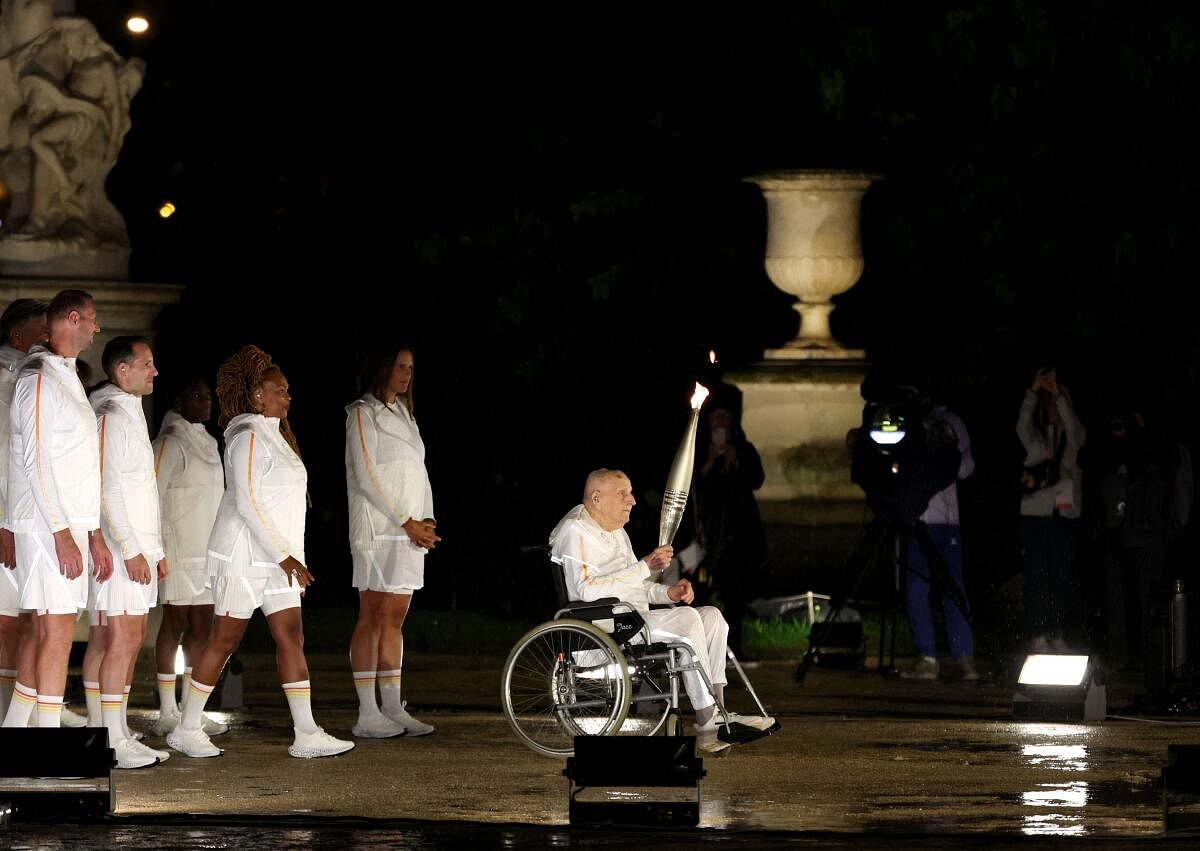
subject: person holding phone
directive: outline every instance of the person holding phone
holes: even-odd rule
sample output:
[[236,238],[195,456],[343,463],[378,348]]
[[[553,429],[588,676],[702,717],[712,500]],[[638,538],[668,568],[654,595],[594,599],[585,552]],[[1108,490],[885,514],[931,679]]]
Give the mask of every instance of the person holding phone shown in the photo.
[[1060,384],[1054,364],[1046,364],[1037,370],[1021,404],[1016,430],[1025,452],[1021,481],[1023,493],[1020,504],[1022,550],[1025,575],[1024,601],[1027,639],[1033,652],[1068,649],[1064,637],[1069,628],[1075,595],[1071,569],[1081,508],[1082,480],[1077,457],[1086,440],[1086,430],[1075,413],[1069,389]]

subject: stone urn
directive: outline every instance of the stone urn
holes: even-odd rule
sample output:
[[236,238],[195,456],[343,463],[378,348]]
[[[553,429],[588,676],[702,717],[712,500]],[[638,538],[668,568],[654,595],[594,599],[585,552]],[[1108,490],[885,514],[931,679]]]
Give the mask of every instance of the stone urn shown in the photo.
[[768,206],[768,225],[765,268],[775,286],[799,300],[793,306],[801,316],[798,336],[778,349],[769,349],[763,354],[769,360],[807,360],[811,359],[862,360],[864,352],[846,349],[833,338],[828,320],[834,307],[832,297],[850,289],[860,279],[864,266],[861,241],[860,212],[862,196],[879,175],[847,171],[779,171],[748,178],[760,187]]

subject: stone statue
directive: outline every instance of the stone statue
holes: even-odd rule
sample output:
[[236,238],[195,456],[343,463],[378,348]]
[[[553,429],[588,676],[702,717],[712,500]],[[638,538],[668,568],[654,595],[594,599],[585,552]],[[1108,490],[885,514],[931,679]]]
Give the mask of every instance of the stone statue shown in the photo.
[[144,79],[144,64],[139,59],[123,60],[86,19],[54,17],[52,0],[4,0],[0,16],[0,214],[0,273],[119,278],[127,277],[129,242],[124,219],[107,198],[104,185],[130,127],[129,104]]

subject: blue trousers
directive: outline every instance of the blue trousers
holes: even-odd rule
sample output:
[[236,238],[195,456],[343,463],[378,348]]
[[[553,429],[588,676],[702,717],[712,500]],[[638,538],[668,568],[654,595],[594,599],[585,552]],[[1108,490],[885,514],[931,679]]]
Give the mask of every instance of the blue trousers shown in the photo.
[[[916,540],[911,540],[908,549],[908,570],[906,574],[906,607],[915,645],[921,655],[936,657],[935,631],[931,604],[930,567],[924,552]],[[926,527],[932,542],[964,599],[966,595],[963,579],[962,546],[959,525],[931,524]],[[952,657],[974,656],[972,630],[962,610],[942,588],[939,592]]]

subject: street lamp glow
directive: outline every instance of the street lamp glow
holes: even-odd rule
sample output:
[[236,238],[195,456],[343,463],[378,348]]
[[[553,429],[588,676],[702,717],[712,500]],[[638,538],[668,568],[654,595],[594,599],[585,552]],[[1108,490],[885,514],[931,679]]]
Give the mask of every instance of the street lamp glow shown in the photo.
[[166,219],[170,218],[176,211],[176,207],[172,202],[168,201],[163,203],[158,212],[161,218]]
[[149,29],[150,25],[148,19],[140,15],[133,15],[128,18],[125,25],[128,31],[135,35],[144,35]]

